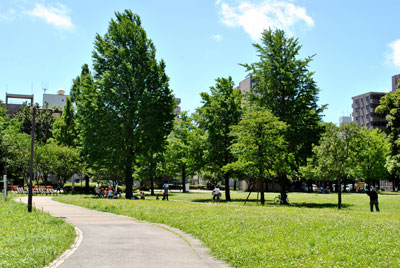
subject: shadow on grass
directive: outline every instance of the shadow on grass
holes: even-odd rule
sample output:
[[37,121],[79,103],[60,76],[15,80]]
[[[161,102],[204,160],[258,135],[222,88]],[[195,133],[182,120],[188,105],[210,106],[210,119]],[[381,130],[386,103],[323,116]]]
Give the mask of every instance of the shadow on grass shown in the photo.
[[[294,207],[298,207],[315,208],[337,208],[337,203],[291,203],[290,206]],[[352,204],[344,204],[342,203],[341,207],[345,209],[348,208],[349,208],[353,206]]]
[[[315,208],[337,208],[337,203],[301,203],[295,202],[297,203],[291,203],[288,205],[281,205],[278,203],[272,202],[274,201],[270,199],[266,199],[265,202],[265,206],[277,206],[275,207],[283,206],[294,207]],[[196,200],[192,200],[192,202],[205,203],[213,203],[212,199],[198,199]],[[238,202],[245,203],[246,199],[233,199],[233,200],[229,202],[225,200],[221,200],[220,203],[225,203]],[[349,208],[353,206],[352,204],[343,204],[342,202],[342,208],[345,209]],[[260,200],[250,199],[252,200],[247,200],[247,202],[248,203],[260,203]]]

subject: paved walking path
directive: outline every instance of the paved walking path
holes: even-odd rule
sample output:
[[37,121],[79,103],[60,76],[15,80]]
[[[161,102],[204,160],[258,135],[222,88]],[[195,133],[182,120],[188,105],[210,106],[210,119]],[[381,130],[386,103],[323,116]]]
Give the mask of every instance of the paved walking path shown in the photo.
[[[183,267],[197,268],[204,267],[229,267],[228,265],[209,256],[206,249],[201,247],[201,243],[190,236],[170,227],[162,227],[147,223],[136,221],[131,218],[87,209],[54,201],[49,197],[40,197],[34,196],[33,201],[35,207],[47,212],[56,217],[65,217],[66,221],[79,228],[83,234],[83,238],[76,251],[59,260],[58,264],[52,267],[68,268],[85,267],[95,268],[106,267],[164,267],[178,268]],[[27,197],[21,199],[21,201],[27,203]]]

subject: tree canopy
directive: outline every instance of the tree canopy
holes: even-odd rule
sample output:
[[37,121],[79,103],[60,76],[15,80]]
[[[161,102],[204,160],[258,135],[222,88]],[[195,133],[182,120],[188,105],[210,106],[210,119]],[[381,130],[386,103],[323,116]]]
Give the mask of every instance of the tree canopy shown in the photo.
[[290,162],[293,161],[293,155],[287,151],[287,144],[284,138],[284,132],[288,126],[285,123],[280,121],[269,111],[264,108],[251,107],[244,115],[240,122],[236,125],[232,126],[232,130],[231,135],[235,138],[231,147],[232,153],[237,157],[237,161],[226,165],[225,169],[241,170],[248,174],[253,173],[257,179],[257,190],[261,192],[261,205],[265,202],[264,194],[265,188],[265,182],[273,177],[290,169]]
[[[263,32],[260,44],[253,44],[259,56],[259,61],[252,64],[244,64],[251,78],[256,83],[250,94],[250,101],[255,104],[268,109],[281,121],[285,122],[288,126],[285,134],[285,138],[288,143],[288,150],[293,153],[296,161],[293,170],[295,170],[301,165],[305,163],[307,158],[311,156],[312,152],[312,145],[318,142],[322,129],[320,124],[323,110],[325,106],[319,107],[318,102],[318,94],[319,90],[313,78],[313,72],[309,71],[309,67],[312,57],[308,57],[304,59],[299,59],[298,57],[301,47],[298,40],[292,37],[287,37],[283,30],[272,30],[270,29]],[[281,196],[286,197],[286,183],[288,176],[284,175],[280,178],[281,190]]]
[[228,202],[230,199],[229,180],[230,176],[229,172],[223,170],[224,166],[234,161],[234,158],[229,148],[232,144],[233,137],[229,135],[230,127],[237,124],[240,120],[242,113],[242,95],[240,89],[234,88],[234,83],[231,77],[226,78],[220,78],[216,79],[216,85],[210,88],[211,94],[205,93],[206,92],[201,93],[202,101],[202,106],[197,110],[199,115],[199,126],[208,133],[207,144],[208,142],[207,150],[208,152],[206,161],[210,164],[210,168],[214,170],[215,173],[223,175],[225,183],[225,197]]
[[128,10],[122,13],[115,12],[116,18],[111,20],[107,33],[103,36],[97,34],[94,44],[93,59],[93,81],[87,67],[83,67],[81,77],[75,80],[77,85],[73,86],[73,97],[78,99],[79,104],[77,106],[79,115],[78,120],[84,146],[93,165],[102,168],[123,170],[126,184],[126,198],[130,199],[132,195],[132,177],[134,161],[139,155],[148,151],[156,152],[162,150],[164,141],[171,130],[174,116],[173,110],[176,104],[168,83],[168,78],[165,72],[165,65],[164,61],[157,62],[154,44],[147,37],[146,33],[141,24],[140,17]]

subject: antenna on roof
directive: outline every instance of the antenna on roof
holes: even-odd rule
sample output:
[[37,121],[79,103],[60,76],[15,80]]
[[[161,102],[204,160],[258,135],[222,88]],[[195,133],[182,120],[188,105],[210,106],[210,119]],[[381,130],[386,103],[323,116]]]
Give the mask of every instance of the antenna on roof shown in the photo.
[[43,81],[42,83],[42,89],[44,93],[42,94],[46,94],[47,88],[47,87]]

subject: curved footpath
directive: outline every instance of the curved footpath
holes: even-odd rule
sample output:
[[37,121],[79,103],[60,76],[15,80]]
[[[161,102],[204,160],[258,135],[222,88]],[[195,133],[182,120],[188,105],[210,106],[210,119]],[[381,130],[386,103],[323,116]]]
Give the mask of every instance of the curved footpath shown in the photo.
[[[81,230],[83,239],[76,244],[77,248],[68,254],[64,254],[50,266],[63,268],[108,267],[169,267],[173,268],[186,267],[194,268],[207,267],[229,267],[226,263],[216,260],[207,254],[208,250],[202,247],[200,241],[173,228],[167,226],[140,222],[125,216],[91,210],[85,208],[53,201],[50,197],[40,197],[34,196],[33,203],[36,208],[44,211],[55,217],[61,217]],[[15,199],[27,203],[27,197]]]

